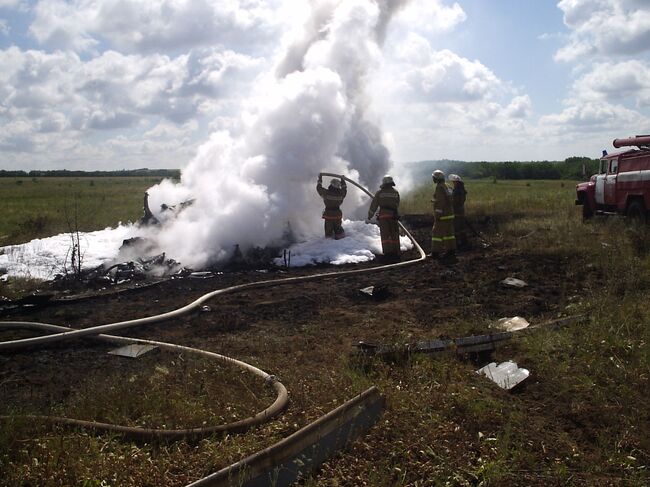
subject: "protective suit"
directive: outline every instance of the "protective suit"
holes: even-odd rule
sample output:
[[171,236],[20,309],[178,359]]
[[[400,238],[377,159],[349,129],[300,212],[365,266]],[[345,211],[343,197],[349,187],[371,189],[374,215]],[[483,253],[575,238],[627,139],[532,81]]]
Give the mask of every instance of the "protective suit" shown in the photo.
[[454,212],[451,191],[445,184],[444,175],[441,171],[437,170],[432,175],[433,181],[435,185],[434,195],[432,200],[435,220],[432,231],[432,256],[436,257],[440,256],[443,252],[447,252],[450,256],[454,256],[456,248],[456,243],[454,227]]
[[462,248],[467,246],[468,242],[467,235],[467,229],[465,219],[465,211],[464,207],[466,199],[467,191],[465,190],[464,183],[460,176],[453,174],[449,176],[449,180],[453,182],[452,200],[454,215],[454,226],[457,246]]
[[324,221],[324,232],[326,238],[331,238],[340,239],[345,237],[345,233],[342,227],[342,213],[340,207],[347,193],[347,187],[344,179],[333,179],[327,189],[323,188],[322,183],[322,178],[319,176],[316,189],[318,193],[324,201],[325,208],[322,214]]
[[369,209],[368,214],[368,221],[374,216],[378,209],[377,221],[380,231],[382,246],[384,257],[390,260],[399,260],[400,256],[399,227],[398,221],[399,215],[398,211],[400,199],[400,195],[394,187],[393,179],[389,176],[384,176],[380,189],[376,192]]

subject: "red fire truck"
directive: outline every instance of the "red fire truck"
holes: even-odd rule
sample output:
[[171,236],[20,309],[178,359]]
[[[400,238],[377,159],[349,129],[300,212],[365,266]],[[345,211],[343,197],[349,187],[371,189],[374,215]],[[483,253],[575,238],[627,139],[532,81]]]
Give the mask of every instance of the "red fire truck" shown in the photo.
[[637,147],[623,152],[611,154],[604,154],[600,161],[600,173],[592,176],[589,181],[581,183],[576,186],[577,196],[576,205],[583,205],[583,218],[588,219],[597,213],[606,214],[620,214],[647,222],[650,208],[650,134],[622,139],[614,139],[613,144],[614,148],[631,147]]

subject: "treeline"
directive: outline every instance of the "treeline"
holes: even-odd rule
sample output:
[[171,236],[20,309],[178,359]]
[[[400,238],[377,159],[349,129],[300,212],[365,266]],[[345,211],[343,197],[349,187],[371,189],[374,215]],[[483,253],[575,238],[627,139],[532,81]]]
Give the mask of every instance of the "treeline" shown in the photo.
[[597,172],[599,165],[599,160],[585,157],[571,157],[561,161],[535,161],[525,162],[521,161],[493,162],[482,161],[478,162],[469,162],[453,160],[424,161],[406,164],[414,179],[430,178],[433,170],[439,169],[447,174],[456,173],[467,179],[481,179],[485,178],[500,179],[546,179],[551,180],[555,179],[582,180]]
[[180,169],[156,169],[140,168],[142,169],[109,171],[51,170],[14,171],[0,170],[0,177],[97,177],[132,177],[141,176],[171,178],[180,178]]

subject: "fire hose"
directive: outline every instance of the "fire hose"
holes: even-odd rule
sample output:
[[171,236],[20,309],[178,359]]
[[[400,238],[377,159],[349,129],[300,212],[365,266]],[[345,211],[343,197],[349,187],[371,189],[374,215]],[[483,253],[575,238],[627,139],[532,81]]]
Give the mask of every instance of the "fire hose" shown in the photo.
[[[180,430],[153,430],[49,416],[32,416],[32,417],[65,424],[116,432],[135,437],[194,438],[225,431],[240,431],[255,424],[259,424],[282,411],[288,402],[287,390],[281,383],[265,372],[247,363],[207,351],[166,343],[107,335],[105,333],[127,328],[162,322],[186,315],[200,308],[203,304],[217,296],[244,290],[268,287],[349,275],[367,274],[411,265],[425,260],[426,256],[422,248],[403,225],[399,221],[399,225],[418,251],[419,257],[415,259],[368,268],[314,274],[312,275],[260,281],[232,286],[207,293],[190,303],[178,309],[152,316],[91,327],[83,329],[75,329],[57,325],[18,321],[0,322],[0,330],[22,328],[50,332],[52,334],[36,337],[0,342],[0,352],[15,349],[45,345],[65,340],[70,340],[85,337],[95,337],[102,340],[123,343],[139,343],[155,345],[165,349],[195,353],[239,366],[262,378],[275,389],[277,396],[273,404],[263,411],[249,418],[237,422],[224,425]],[[354,181],[344,176],[326,173],[320,175],[340,177],[344,179],[360,189],[370,197],[374,195]]]
[[[182,439],[195,440],[217,433],[241,432],[255,425],[260,424],[277,415],[288,405],[288,394],[285,386],[273,376],[245,362],[204,350],[157,341],[123,337],[100,334],[93,338],[107,342],[123,344],[130,344],[134,343],[154,346],[174,352],[184,352],[196,354],[244,369],[263,379],[265,383],[273,388],[277,395],[275,401],[267,408],[253,416],[234,422],[221,425],[182,429],[157,429],[125,426],[92,421],[88,421],[54,416],[30,415],[21,415],[22,418],[39,420],[103,431],[114,432],[133,439],[155,439],[174,440]],[[1,324],[4,329],[16,328],[43,331],[60,332],[71,328],[49,324],[30,322],[6,322]],[[8,419],[8,416],[0,416],[0,419]]]

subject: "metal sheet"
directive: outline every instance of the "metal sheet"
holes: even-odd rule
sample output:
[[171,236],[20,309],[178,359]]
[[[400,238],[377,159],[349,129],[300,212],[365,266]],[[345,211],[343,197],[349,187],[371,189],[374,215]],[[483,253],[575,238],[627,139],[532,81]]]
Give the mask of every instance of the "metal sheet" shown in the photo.
[[479,369],[476,372],[485,376],[494,382],[503,389],[508,390],[512,389],[529,377],[530,373],[527,369],[519,368],[515,362],[509,361],[498,364],[493,362]]
[[306,476],[318,466],[372,426],[378,420],[383,408],[384,400],[377,389],[373,387],[280,442],[224,469],[189,485],[188,487],[285,487]]
[[112,350],[107,353],[109,354],[127,357],[132,358],[137,358],[146,353],[159,347],[149,345],[132,344]]

